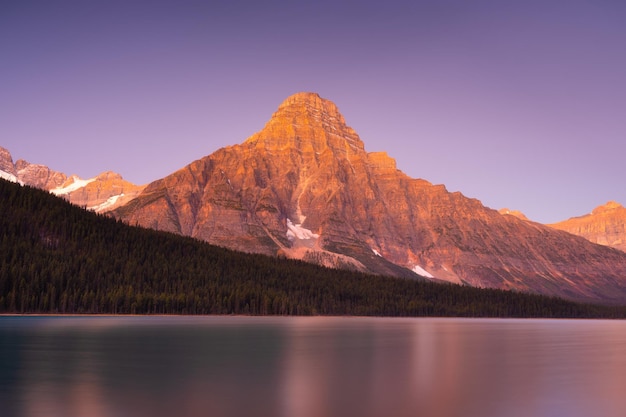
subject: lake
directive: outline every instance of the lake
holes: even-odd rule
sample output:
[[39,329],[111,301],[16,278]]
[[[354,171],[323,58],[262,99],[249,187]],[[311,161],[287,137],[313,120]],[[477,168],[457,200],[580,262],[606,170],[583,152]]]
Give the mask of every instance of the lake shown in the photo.
[[0,317],[0,415],[4,417],[96,417],[225,416],[302,417],[383,417],[422,416],[505,417],[578,416],[623,417],[626,412],[626,321],[479,319],[310,317],[209,317]]

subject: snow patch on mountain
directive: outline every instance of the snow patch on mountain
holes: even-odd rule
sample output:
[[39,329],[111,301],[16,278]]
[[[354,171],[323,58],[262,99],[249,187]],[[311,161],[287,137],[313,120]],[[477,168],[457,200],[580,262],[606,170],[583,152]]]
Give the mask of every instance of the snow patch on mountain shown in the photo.
[[90,183],[95,181],[97,178],[92,178],[87,180],[83,180],[76,176],[72,176],[71,178],[73,181],[72,183],[64,187],[60,187],[50,190],[51,194],[60,195],[68,194],[86,186]]
[[92,211],[99,212],[105,210],[110,207],[114,206],[120,198],[124,197],[124,193],[117,195],[109,197],[107,200],[100,204],[95,206],[89,207],[87,209]]
[[1,170],[0,171],[0,178],[4,179],[11,182],[17,183],[21,185],[23,185],[25,184],[21,181],[14,175]]
[[377,250],[372,248],[373,253],[377,256],[382,257],[382,256]]
[[291,241],[297,239],[304,240],[315,239],[319,238],[319,235],[314,233],[310,230],[302,227],[301,224],[293,224],[291,220],[287,218],[287,225],[288,229],[286,233],[287,238]]
[[411,270],[419,275],[429,278],[435,278],[435,277],[419,265],[415,265]]

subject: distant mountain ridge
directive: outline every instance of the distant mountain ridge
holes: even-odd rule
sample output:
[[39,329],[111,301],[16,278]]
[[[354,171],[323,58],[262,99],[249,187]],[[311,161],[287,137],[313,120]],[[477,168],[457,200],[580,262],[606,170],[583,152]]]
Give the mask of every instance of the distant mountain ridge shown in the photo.
[[397,169],[394,160],[384,152],[368,153],[358,135],[348,126],[335,104],[313,93],[299,93],[285,99],[263,129],[240,144],[223,148],[149,185],[133,200],[111,213],[129,223],[195,237],[214,244],[244,251],[291,257],[330,266],[400,276],[418,276],[476,286],[534,292],[576,299],[622,302],[626,300],[626,253],[593,244],[579,237],[486,208],[480,202],[421,179],[412,179]]
[[564,221],[549,225],[554,228],[561,230],[583,237],[592,242],[621,250],[626,252],[626,209],[620,204],[614,201],[610,201],[605,204],[597,207],[590,213],[586,215],[578,217],[574,217]]
[[11,154],[7,149],[0,147],[0,178],[46,190],[67,200],[72,203],[96,212],[106,212],[124,204],[134,198],[145,187],[136,185],[124,180],[120,175],[112,172],[105,172],[91,179],[84,180],[75,175],[68,176],[63,173],[55,171],[44,165],[38,164],[33,164],[21,159],[14,163]]

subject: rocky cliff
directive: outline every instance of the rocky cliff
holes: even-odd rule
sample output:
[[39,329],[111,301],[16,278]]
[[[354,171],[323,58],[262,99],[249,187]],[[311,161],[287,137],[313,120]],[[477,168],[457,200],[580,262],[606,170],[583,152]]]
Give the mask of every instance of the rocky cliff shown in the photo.
[[368,153],[358,135],[348,126],[334,104],[312,93],[297,93],[283,102],[263,129],[241,144],[223,148],[146,187],[139,196],[113,213],[127,222],[191,236],[219,245],[245,251],[293,257],[332,266],[403,276],[418,274],[422,277],[476,286],[528,291],[579,299],[626,301],[626,254],[549,227],[501,214],[484,206],[478,201],[420,179],[412,179],[397,169],[394,160],[384,153]]
[[23,183],[40,189],[49,190],[60,187],[67,180],[67,176],[63,173],[52,170],[44,165],[27,163],[29,162],[22,160],[18,160],[15,165],[17,176]]
[[626,209],[618,203],[612,201],[594,209],[591,213],[583,216],[572,218],[549,226],[561,230],[583,237],[592,242],[603,245],[610,246],[626,252]]
[[15,167],[12,156],[8,150],[0,146],[0,178],[2,178],[14,182],[20,182],[17,177],[17,173]]
[[30,163],[21,159],[14,163],[11,154],[7,149],[0,147],[0,177],[16,182],[49,191],[54,194],[62,197],[74,204],[99,212],[106,212],[126,203],[140,193],[144,186],[138,186],[125,180],[118,174],[110,172],[105,172],[92,179],[84,180],[74,175],[69,177],[63,173],[55,171],[44,165]]
[[66,199],[72,203],[96,212],[106,212],[114,209],[128,202],[134,198],[143,190],[144,186],[138,186],[123,179],[119,174],[107,171],[91,179],[85,180],[73,175],[68,178],[59,186],[48,190],[52,193]]

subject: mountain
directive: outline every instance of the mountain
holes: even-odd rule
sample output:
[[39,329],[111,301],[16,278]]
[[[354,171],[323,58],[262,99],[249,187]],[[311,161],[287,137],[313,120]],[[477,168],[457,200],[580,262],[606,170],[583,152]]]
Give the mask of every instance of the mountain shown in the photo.
[[348,126],[335,104],[313,93],[299,93],[285,99],[262,130],[240,144],[223,148],[146,187],[134,200],[113,211],[113,215],[129,223],[194,237],[218,245],[244,251],[297,258],[324,265],[399,276],[418,276],[474,286],[533,292],[584,300],[626,302],[626,254],[546,226],[501,214],[458,192],[449,193],[443,185],[434,185],[422,179],[412,179],[396,168],[395,161],[384,152],[368,153],[356,132]]
[[0,147],[0,178],[49,191],[54,194],[62,197],[74,204],[98,212],[105,212],[111,210],[128,202],[142,191],[145,186],[138,186],[125,180],[118,174],[111,172],[105,172],[94,178],[84,180],[75,175],[69,177],[63,173],[55,171],[44,165],[30,163],[21,159],[14,163],[11,154],[7,149]]
[[583,237],[588,240],[595,243],[612,247],[626,252],[626,209],[621,204],[611,201],[604,205],[597,207],[589,214],[583,216],[571,218],[561,222],[549,225],[556,229],[562,230]]

